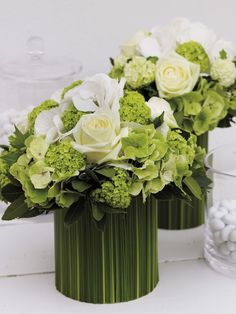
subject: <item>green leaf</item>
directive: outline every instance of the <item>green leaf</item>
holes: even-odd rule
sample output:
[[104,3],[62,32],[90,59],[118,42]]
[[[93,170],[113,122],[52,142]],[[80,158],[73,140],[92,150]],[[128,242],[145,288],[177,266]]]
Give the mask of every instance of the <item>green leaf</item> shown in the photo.
[[151,56],[147,58],[147,60],[152,62],[152,63],[156,64],[158,60],[158,57],[155,56]]
[[1,156],[1,160],[2,158],[6,163],[8,167],[10,167],[14,164],[23,153],[22,151],[18,151],[14,152],[8,152],[8,153]]
[[15,126],[15,130],[14,135],[9,137],[9,139],[11,146],[15,148],[20,149],[24,147],[25,147],[25,140],[29,137],[30,133],[28,132],[24,134]]
[[103,218],[99,221],[97,221],[94,219],[93,221],[97,230],[101,232],[104,232],[106,224],[107,219],[107,215],[105,214]]
[[115,62],[114,64],[114,59],[110,57],[109,59],[112,66],[114,66]]
[[39,208],[34,208],[24,213],[20,218],[31,218],[41,215],[44,211],[43,209]]
[[92,178],[92,180],[100,185],[100,182],[97,176],[93,171],[89,169],[85,169],[84,173],[85,171],[86,175],[90,177],[91,180]]
[[200,187],[197,181],[192,177],[185,177],[183,181],[184,183],[195,197],[200,200],[202,199],[202,192]]
[[87,209],[86,205],[88,205],[88,203],[85,198],[80,198],[79,201],[78,201],[70,206],[70,208],[68,209],[64,219],[64,222],[66,226],[69,226],[77,221],[78,221],[81,216]]
[[90,188],[92,185],[84,181],[80,181],[78,180],[76,181],[72,181],[72,185],[73,189],[74,189],[79,192],[82,193]]
[[155,127],[156,128],[160,127],[162,125],[164,121],[164,110],[161,115],[158,117],[154,119],[153,123]]
[[1,148],[6,151],[9,151],[9,146],[1,144],[0,147]]
[[95,172],[104,176],[108,178],[110,178],[114,177],[115,173],[116,175],[116,170],[114,168],[108,167],[110,168],[103,168],[96,170],[95,171]]
[[219,53],[220,58],[223,59],[227,59],[227,53],[223,48]]
[[102,220],[105,214],[98,206],[97,204],[91,201],[92,214],[94,219],[99,222],[100,221]]
[[212,182],[208,177],[204,176],[193,176],[193,177],[198,183],[201,188],[201,189],[205,190],[209,189]]
[[25,201],[25,197],[26,196],[22,195],[16,199],[6,210],[3,216],[2,215],[2,220],[12,220],[21,217],[28,211],[28,207]]
[[24,193],[21,187],[20,186],[16,186],[10,183],[8,184],[2,188],[1,192],[3,197],[6,201],[11,202],[11,203],[18,199]]

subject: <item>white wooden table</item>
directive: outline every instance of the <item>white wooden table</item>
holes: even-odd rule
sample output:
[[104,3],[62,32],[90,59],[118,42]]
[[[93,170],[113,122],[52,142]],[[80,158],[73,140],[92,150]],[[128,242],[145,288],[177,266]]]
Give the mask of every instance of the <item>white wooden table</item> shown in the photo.
[[26,223],[19,223],[0,224],[0,314],[93,314],[109,314],[123,313],[174,314],[223,314],[236,314],[235,300],[236,290],[236,280],[228,278],[211,270],[202,258],[203,236],[203,227],[185,231],[159,231],[159,240],[160,282],[154,292],[138,300],[126,303],[111,305],[94,305],[77,302],[69,299],[57,292],[54,285],[53,222],[35,223],[30,222]]

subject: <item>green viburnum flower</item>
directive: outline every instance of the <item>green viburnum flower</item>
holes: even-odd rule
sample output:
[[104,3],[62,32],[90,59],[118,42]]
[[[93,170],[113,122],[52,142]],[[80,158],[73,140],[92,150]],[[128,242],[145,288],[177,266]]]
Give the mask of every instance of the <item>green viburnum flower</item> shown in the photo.
[[50,145],[45,158],[45,163],[50,167],[54,169],[53,180],[60,181],[69,178],[76,175],[79,171],[84,168],[86,163],[85,160],[85,155],[81,153],[73,148],[70,141],[64,140],[64,141]]
[[70,90],[82,84],[83,81],[82,80],[78,80],[74,82],[68,86],[64,88],[61,95],[61,99],[64,99],[65,94]]
[[18,158],[17,162],[12,165],[10,169],[10,174],[20,182],[23,190],[27,199],[27,203],[33,205],[31,204],[43,205],[41,206],[46,206],[48,198],[48,189],[36,189],[32,183],[29,176],[30,163],[30,159],[28,158],[26,154],[24,154]]
[[212,78],[215,80],[219,81],[220,84],[224,87],[229,87],[234,84],[236,77],[236,68],[234,63],[228,59],[222,59],[220,58],[213,62],[210,73]]
[[102,203],[109,206],[113,208],[120,208],[124,209],[129,207],[131,202],[131,196],[129,192],[129,188],[131,184],[131,180],[128,173],[123,169],[116,168],[116,174],[112,177],[110,181],[106,181],[102,183],[101,188],[96,189],[91,192],[91,197],[94,201],[98,203]]
[[141,124],[149,124],[151,121],[151,114],[150,109],[146,104],[145,99],[140,93],[133,91],[131,91],[126,93],[124,97],[120,99],[120,111],[121,121],[128,122],[135,122]]
[[28,117],[29,123],[29,127],[32,131],[33,130],[35,122],[36,119],[41,112],[47,110],[57,107],[58,107],[59,104],[55,101],[50,99],[45,101],[38,106],[33,109],[29,114]]
[[8,169],[6,162],[1,158],[2,155],[3,157],[4,153],[5,152],[1,153],[0,158],[0,199],[2,199],[1,196],[1,189],[6,185],[11,182],[9,180],[7,177]]
[[204,73],[208,73],[210,67],[210,63],[209,58],[205,50],[202,45],[195,41],[189,41],[179,45],[176,49],[177,53],[185,58],[189,61],[200,65],[201,72]]
[[48,145],[43,137],[31,136],[25,141],[27,157],[30,159],[32,158],[36,161],[43,160],[49,147],[49,145]]
[[39,161],[29,167],[29,176],[32,183],[36,189],[43,189],[47,188],[52,179],[51,178],[51,173],[53,169],[48,167],[47,166],[43,161]]
[[158,161],[163,158],[167,151],[168,146],[163,136],[160,132],[156,131],[154,125],[150,124],[152,125],[143,126],[139,128],[132,129],[127,137],[122,138],[122,147],[124,154],[124,158],[129,159],[137,160],[144,163],[147,159],[151,160]]
[[182,183],[183,177],[191,176],[192,172],[190,169],[194,161],[195,156],[196,142],[196,135],[191,134],[189,139],[187,141],[178,131],[169,132],[167,140],[169,145],[169,149],[167,155],[166,155],[162,164],[161,175],[162,180],[167,184],[174,181],[176,185],[180,188],[182,187]]
[[66,131],[69,131],[73,129],[76,125],[80,119],[82,115],[87,114],[81,111],[78,111],[73,104],[70,104],[66,110],[63,113],[61,117],[62,122]]
[[142,86],[148,85],[155,81],[155,72],[156,68],[155,64],[151,61],[150,61],[143,57],[137,56],[125,65],[124,70],[124,76],[126,79],[128,84],[131,88],[136,89]]

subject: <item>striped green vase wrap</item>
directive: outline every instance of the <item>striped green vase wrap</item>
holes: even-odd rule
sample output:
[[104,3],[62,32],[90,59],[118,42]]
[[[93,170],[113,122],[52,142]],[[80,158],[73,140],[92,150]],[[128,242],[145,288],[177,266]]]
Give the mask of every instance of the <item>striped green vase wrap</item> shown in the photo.
[[[192,198],[191,206],[180,200],[169,200],[171,201],[162,200],[158,201],[158,224],[160,229],[176,230],[187,229],[197,227],[203,224],[204,220],[205,200],[200,201],[196,198]],[[198,145],[208,150],[208,132],[198,137]]]
[[128,213],[124,215],[118,214],[109,215],[104,232],[98,231],[95,226],[90,216],[89,212],[82,216],[79,221],[69,227],[64,226],[64,221],[65,211],[56,211],[54,216],[55,226],[55,250],[56,272],[56,286],[59,291],[68,297],[80,301],[92,303],[112,303],[128,301],[136,299],[149,293],[155,288],[158,282],[157,229],[157,205],[155,199],[149,198],[145,205],[140,198],[135,198],[128,209]]

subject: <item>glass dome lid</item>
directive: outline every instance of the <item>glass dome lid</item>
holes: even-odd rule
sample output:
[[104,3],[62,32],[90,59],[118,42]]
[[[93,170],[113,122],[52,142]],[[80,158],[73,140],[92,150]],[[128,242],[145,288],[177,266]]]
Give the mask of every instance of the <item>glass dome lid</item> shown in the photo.
[[69,77],[73,77],[77,73],[81,71],[81,64],[76,61],[65,58],[59,57],[54,58],[50,58],[45,55],[44,46],[44,40],[40,37],[34,36],[29,38],[26,45],[27,49],[26,55],[22,58],[18,60],[13,60],[0,65],[0,75],[2,78],[15,80],[19,81],[30,82],[51,81],[58,80]]

